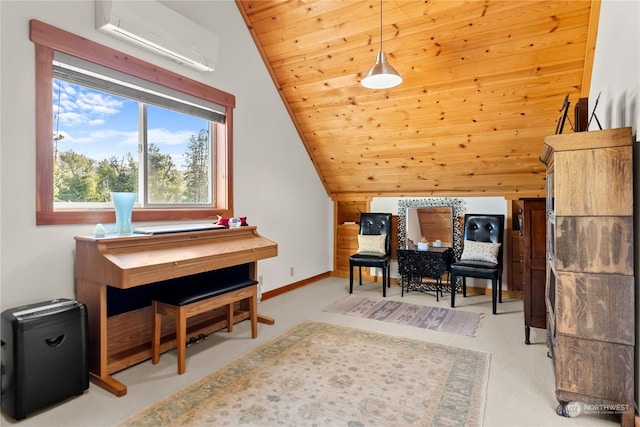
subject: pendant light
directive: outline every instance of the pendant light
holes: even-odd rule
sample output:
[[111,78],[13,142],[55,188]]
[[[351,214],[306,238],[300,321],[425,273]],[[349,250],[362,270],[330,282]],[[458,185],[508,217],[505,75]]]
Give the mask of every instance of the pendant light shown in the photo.
[[394,87],[400,84],[403,80],[396,70],[390,65],[387,62],[386,54],[382,49],[382,0],[380,0],[380,51],[378,52],[375,65],[369,70],[361,81],[362,86],[371,89],[385,89]]

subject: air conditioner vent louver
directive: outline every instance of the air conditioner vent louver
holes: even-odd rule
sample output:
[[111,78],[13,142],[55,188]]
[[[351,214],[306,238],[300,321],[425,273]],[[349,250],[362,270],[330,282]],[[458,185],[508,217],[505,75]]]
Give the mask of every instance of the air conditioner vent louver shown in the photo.
[[218,39],[217,35],[156,1],[139,1],[132,2],[124,0],[96,0],[96,28],[100,31],[149,51],[200,71],[214,71],[218,53]]

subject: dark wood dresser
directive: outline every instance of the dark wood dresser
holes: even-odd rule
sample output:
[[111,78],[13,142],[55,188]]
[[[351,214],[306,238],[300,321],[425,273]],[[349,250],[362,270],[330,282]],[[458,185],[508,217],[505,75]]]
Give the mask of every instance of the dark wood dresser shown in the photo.
[[523,199],[522,217],[523,221],[522,233],[523,289],[523,296],[525,332],[525,343],[530,344],[530,327],[546,329],[546,321],[545,287],[546,281],[546,206],[545,199]]

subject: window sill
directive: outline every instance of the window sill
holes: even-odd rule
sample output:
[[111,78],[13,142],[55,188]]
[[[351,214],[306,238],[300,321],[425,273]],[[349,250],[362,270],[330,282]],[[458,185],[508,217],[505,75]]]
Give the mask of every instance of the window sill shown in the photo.
[[[231,216],[231,210],[223,209],[202,208],[202,209],[134,209],[132,215],[132,222],[159,221],[176,221],[191,220],[216,219],[218,215],[225,217]],[[63,211],[55,211],[45,212],[41,211],[36,213],[36,225],[90,224],[105,223],[115,223],[115,214],[114,210],[65,210]]]

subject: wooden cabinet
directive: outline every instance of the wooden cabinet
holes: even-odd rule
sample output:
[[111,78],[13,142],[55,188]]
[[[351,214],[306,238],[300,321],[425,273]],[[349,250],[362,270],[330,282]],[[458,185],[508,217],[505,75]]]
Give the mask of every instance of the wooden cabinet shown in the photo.
[[558,413],[568,416],[577,407],[572,402],[587,404],[596,409],[612,411],[621,414],[622,426],[632,426],[634,422],[634,380],[635,306],[633,203],[633,161],[631,128],[552,135],[545,138],[541,159],[547,165],[547,237],[546,300],[548,315],[548,345],[554,368]]
[[546,329],[546,321],[545,288],[546,278],[546,220],[545,199],[528,198],[524,199],[512,200],[509,218],[511,227],[508,257],[509,269],[508,275],[509,291],[519,292],[523,301],[525,333],[525,343],[530,344],[530,327]]
[[512,231],[513,234],[511,242],[511,256],[510,273],[509,290],[522,293],[524,285],[524,240],[523,235],[520,234],[520,231]]
[[544,199],[524,199],[521,216],[522,220],[522,257],[523,299],[525,326],[525,343],[530,344],[530,327],[546,329],[546,312],[545,295],[546,273],[546,205]]
[[358,239],[360,214],[363,212],[368,212],[370,202],[369,198],[341,200],[343,199],[334,200],[334,215],[335,221],[334,228],[335,232],[334,237],[334,276],[348,278],[349,276],[349,257],[357,251],[358,247]]
[[519,199],[510,201],[511,210],[507,220],[511,227],[507,231],[509,249],[506,253],[508,266],[507,275],[507,283],[508,289],[512,295],[517,295],[520,299],[524,284],[523,270],[524,266],[524,242],[522,221],[523,209],[523,201]]
[[348,277],[349,271],[349,257],[358,251],[358,241],[357,237],[359,230],[359,224],[349,225],[351,224],[339,224],[336,228],[335,271],[339,277]]

